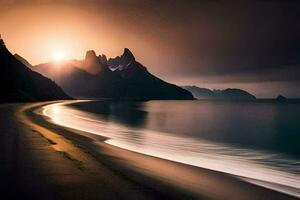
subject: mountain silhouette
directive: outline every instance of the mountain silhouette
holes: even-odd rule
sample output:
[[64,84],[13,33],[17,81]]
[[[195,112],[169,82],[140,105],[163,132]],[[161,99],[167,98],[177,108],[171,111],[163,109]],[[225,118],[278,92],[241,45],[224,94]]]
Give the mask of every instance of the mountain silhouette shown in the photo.
[[213,91],[209,89],[205,88],[201,88],[196,86],[183,86],[183,88],[191,92],[195,98],[202,99],[211,99],[215,98],[215,95]]
[[276,101],[281,103],[289,101],[287,100],[289,99],[284,96],[280,95],[279,95],[278,97],[277,95]]
[[195,97],[199,99],[207,99],[224,100],[228,100],[245,101],[249,101],[256,100],[256,97],[246,91],[239,89],[234,89],[230,88],[223,90],[211,90],[206,88],[202,88],[195,86],[183,86],[183,88],[191,92],[194,96]]
[[[61,88],[54,83],[54,82],[38,73],[33,71],[16,58],[14,55],[12,55],[6,47],[4,42],[0,37],[0,66],[1,70],[0,77],[0,85],[1,91],[0,98],[0,102],[15,102],[38,101],[42,101],[64,99],[70,99],[70,97],[65,94]],[[23,61],[28,63],[25,59]]]
[[14,54],[14,57],[26,66],[26,67],[31,68],[32,68],[32,65],[24,58],[18,54]]
[[87,51],[84,61],[73,60],[59,64],[59,66],[54,66],[58,63],[53,62],[37,65],[33,69],[55,80],[70,96],[85,98],[105,98],[116,99],[141,100],[164,99],[193,99],[192,94],[186,90],[182,88],[164,81],[151,74],[143,65],[136,61],[135,57],[129,49],[125,48],[123,54],[114,58],[107,59],[105,55],[96,56],[95,51]]

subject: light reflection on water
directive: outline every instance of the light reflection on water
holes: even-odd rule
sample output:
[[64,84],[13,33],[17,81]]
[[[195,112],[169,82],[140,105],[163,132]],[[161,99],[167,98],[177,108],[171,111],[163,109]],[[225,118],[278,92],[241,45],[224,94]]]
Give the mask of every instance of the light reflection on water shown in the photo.
[[[182,106],[179,102],[176,102],[176,111],[167,109],[171,109],[171,107],[166,107],[166,103],[145,103],[141,105],[134,104],[134,108],[132,111],[130,106],[122,104],[107,104],[98,101],[97,105],[104,104],[105,106],[96,107],[93,104],[93,109],[101,110],[102,115],[84,111],[61,103],[49,105],[43,108],[43,114],[49,117],[54,123],[71,128],[80,130],[107,137],[106,143],[137,152],[162,158],[183,163],[231,174],[250,182],[300,197],[300,162],[298,158],[279,153],[270,149],[249,148],[252,146],[239,145],[232,143],[223,143],[210,137],[206,138],[193,134],[174,134],[171,128],[178,127],[178,124],[168,124],[169,129],[165,128],[167,123],[171,122],[167,119],[174,118],[170,121],[175,123],[183,120],[187,120],[186,124],[196,127],[192,124],[191,119],[197,119],[196,113],[188,117],[183,115],[192,113],[186,113],[186,105]],[[216,126],[221,126],[216,120],[218,116],[214,113],[214,125],[206,124],[206,128],[202,123],[201,128],[210,130]],[[204,120],[211,117],[212,108],[200,111],[205,116]],[[273,126],[272,122],[267,120],[273,113],[269,111],[264,119],[263,123],[269,123]],[[232,113],[229,113],[231,117],[240,122],[239,127],[245,123]],[[247,119],[255,119],[255,113],[248,113]],[[264,127],[257,131],[259,135],[261,130],[270,130]],[[225,132],[229,130],[223,128],[230,125],[226,124],[222,127]],[[260,138],[264,141],[268,141],[264,135]],[[236,137],[227,139],[228,140],[236,141]],[[258,129],[261,124],[257,124],[255,128]],[[181,129],[179,130],[184,132],[188,129]],[[165,131],[171,129],[170,133]],[[115,114],[110,115],[111,111]],[[178,113],[184,113],[179,116]],[[224,135],[219,137],[223,139]],[[123,118],[119,117],[123,114]]]

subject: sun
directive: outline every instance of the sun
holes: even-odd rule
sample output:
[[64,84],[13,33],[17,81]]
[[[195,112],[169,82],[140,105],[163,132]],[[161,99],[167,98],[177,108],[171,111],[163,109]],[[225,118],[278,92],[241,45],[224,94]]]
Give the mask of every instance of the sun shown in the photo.
[[66,57],[66,55],[64,51],[60,50],[57,50],[53,52],[52,57],[54,61],[61,61],[65,59]]

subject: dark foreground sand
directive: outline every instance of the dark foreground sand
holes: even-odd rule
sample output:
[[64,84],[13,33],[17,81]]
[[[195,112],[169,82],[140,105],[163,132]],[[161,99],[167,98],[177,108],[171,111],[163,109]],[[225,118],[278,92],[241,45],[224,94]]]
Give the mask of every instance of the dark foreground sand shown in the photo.
[[34,113],[43,103],[34,104],[0,104],[0,199],[45,199],[146,199],[232,199],[243,200],[268,199],[272,200],[283,199],[296,199],[296,198],[244,182],[225,174],[168,161],[128,151],[108,145],[103,142],[105,138],[56,126],[48,122],[42,117]]

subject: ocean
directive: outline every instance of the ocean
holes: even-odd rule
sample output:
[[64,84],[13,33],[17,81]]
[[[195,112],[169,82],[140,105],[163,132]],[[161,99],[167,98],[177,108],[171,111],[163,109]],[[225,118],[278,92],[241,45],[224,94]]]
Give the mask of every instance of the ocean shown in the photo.
[[279,103],[268,101],[246,102],[196,101],[153,101],[141,102],[119,101],[76,101],[72,103],[61,103],[51,104],[43,107],[43,114],[49,117],[53,123],[103,136],[107,138],[106,143],[122,148],[148,155],[226,173],[255,184],[295,196],[300,197],[300,103]]

